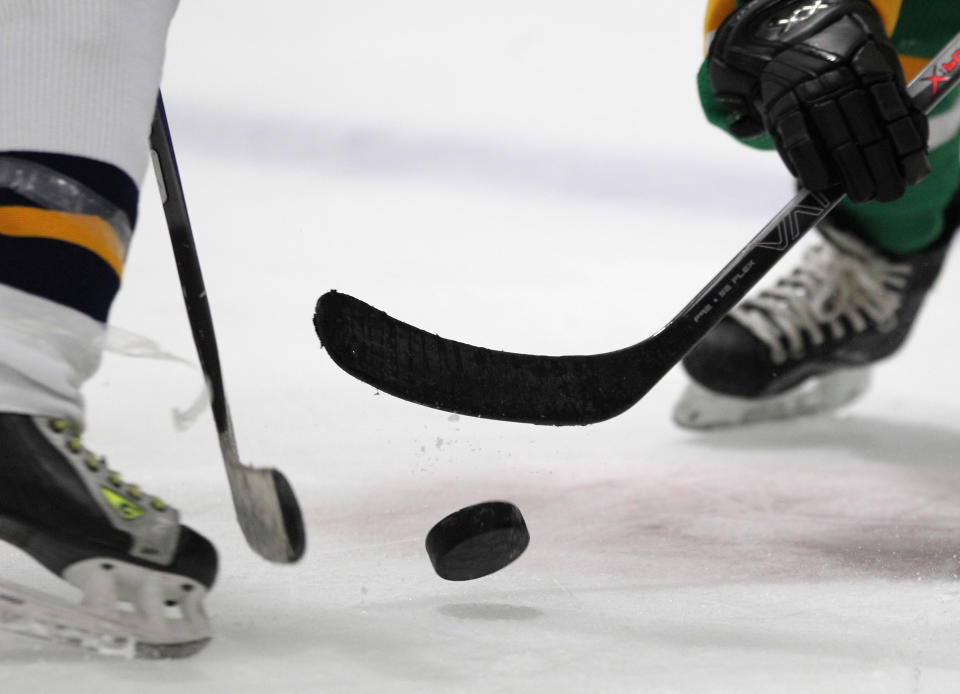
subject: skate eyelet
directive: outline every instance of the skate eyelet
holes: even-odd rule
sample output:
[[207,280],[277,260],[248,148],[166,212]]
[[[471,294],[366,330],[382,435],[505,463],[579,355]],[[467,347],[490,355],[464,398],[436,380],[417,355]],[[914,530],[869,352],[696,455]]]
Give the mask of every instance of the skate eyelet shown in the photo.
[[134,484],[129,487],[128,491],[131,497],[137,500],[141,499],[143,495],[141,490],[138,485]]
[[74,453],[78,453],[83,449],[82,441],[78,438],[73,438],[68,442],[67,446],[70,451]]
[[92,455],[85,459],[85,464],[88,469],[94,472],[98,472],[101,468],[101,461]]
[[57,433],[61,433],[67,428],[67,424],[66,420],[62,419],[53,419],[49,421],[49,425],[52,430]]
[[119,488],[122,484],[122,479],[121,475],[117,472],[112,472],[110,475],[109,480],[112,485]]
[[161,512],[166,510],[167,506],[162,500],[157,498],[153,498],[151,502],[151,506],[156,510]]

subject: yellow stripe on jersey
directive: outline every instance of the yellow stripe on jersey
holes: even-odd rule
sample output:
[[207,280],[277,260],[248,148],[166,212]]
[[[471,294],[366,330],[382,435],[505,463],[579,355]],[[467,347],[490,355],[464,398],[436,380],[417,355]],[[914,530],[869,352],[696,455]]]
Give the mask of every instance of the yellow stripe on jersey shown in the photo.
[[886,30],[888,35],[892,35],[898,21],[903,2],[903,0],[870,0],[883,21]]
[[900,55],[900,62],[903,69],[906,81],[908,82],[918,75],[930,61],[926,58],[916,57],[912,56]]
[[51,239],[65,242],[87,249],[101,258],[121,277],[126,250],[110,223],[98,216],[55,211],[23,206],[0,206],[0,234],[11,237],[38,238]]
[[708,35],[716,30],[727,16],[731,14],[736,8],[736,0],[708,0],[704,28],[705,35]]

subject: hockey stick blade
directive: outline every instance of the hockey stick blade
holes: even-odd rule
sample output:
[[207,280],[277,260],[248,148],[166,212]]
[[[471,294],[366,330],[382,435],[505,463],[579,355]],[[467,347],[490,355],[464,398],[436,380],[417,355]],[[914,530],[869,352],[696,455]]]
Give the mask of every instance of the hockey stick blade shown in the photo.
[[554,357],[497,351],[442,338],[400,321],[349,295],[332,291],[319,298],[314,318],[315,328],[332,359],[347,373],[389,394],[430,407],[470,416],[539,424],[589,424],[613,417],[632,406],[659,378],[660,369],[638,370],[630,366],[638,361],[651,365],[662,362],[655,338],[623,351],[599,355]]
[[[636,403],[725,315],[729,312],[797,242],[844,198],[841,192],[814,193],[802,189],[664,329],[646,340],[622,350],[596,355],[552,356],[502,352],[445,339],[411,326],[349,295],[331,291],[319,298],[313,320],[319,339],[336,364],[356,378],[394,396],[434,408],[471,416],[518,422],[553,425],[587,425],[617,416]],[[929,113],[960,81],[960,33],[909,84],[909,91],[919,109]]]
[[[249,546],[263,558],[278,563],[295,563],[304,555],[306,547],[306,535],[300,508],[291,486],[285,477],[279,470],[271,468],[258,468],[241,464],[227,468],[231,487],[234,491],[233,500],[238,523]],[[244,494],[238,494],[236,490],[244,490]]]
[[279,563],[292,563],[298,561],[305,553],[306,541],[302,515],[291,485],[280,471],[272,468],[258,468],[232,461],[226,466],[238,523],[249,546],[266,559]]

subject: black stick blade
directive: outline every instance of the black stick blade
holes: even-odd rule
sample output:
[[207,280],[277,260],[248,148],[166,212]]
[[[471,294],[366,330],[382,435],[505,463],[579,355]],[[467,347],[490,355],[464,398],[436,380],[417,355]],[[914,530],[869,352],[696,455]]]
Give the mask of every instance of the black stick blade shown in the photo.
[[273,479],[282,516],[287,543],[284,563],[291,563],[299,561],[304,555],[306,548],[306,533],[302,515],[299,505],[292,487],[284,475],[279,470],[273,469]]
[[349,295],[333,291],[324,294],[317,302],[314,323],[319,339],[337,365],[354,377],[386,393],[425,406],[469,416],[546,425],[585,425],[612,418],[636,403],[656,379],[647,386],[635,362],[642,359],[644,343],[618,352],[585,356],[542,356],[496,351],[442,338],[400,321]]
[[226,467],[238,522],[250,547],[267,560],[279,563],[294,563],[303,556],[306,546],[306,535],[301,511],[292,487],[280,471],[272,468],[256,468],[231,459]]

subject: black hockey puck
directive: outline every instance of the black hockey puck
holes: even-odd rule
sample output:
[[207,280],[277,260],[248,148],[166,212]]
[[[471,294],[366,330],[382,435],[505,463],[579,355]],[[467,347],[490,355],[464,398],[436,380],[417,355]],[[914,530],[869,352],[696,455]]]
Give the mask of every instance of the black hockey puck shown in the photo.
[[490,501],[469,506],[453,513],[441,520],[431,529],[426,538],[426,549],[436,573],[444,579],[455,581],[471,580],[496,572],[512,562],[523,553],[529,542],[529,534],[521,512],[514,504],[502,501]]

